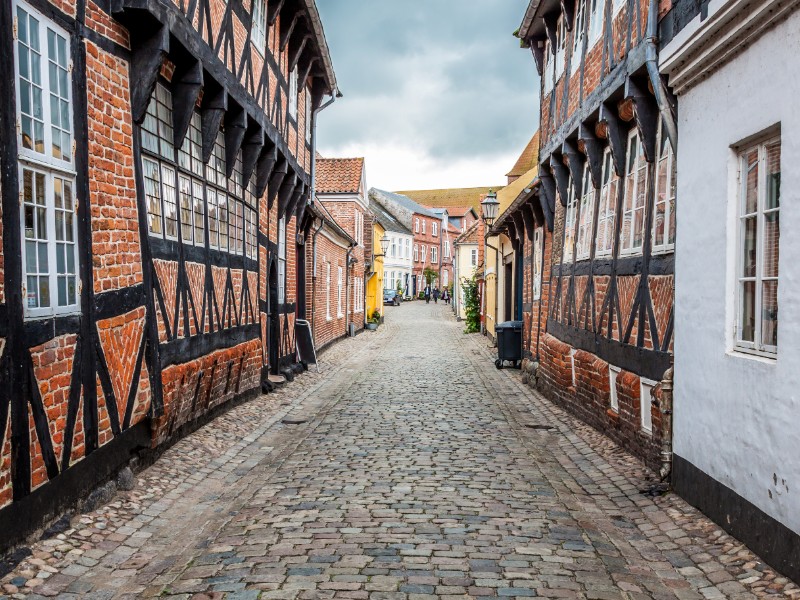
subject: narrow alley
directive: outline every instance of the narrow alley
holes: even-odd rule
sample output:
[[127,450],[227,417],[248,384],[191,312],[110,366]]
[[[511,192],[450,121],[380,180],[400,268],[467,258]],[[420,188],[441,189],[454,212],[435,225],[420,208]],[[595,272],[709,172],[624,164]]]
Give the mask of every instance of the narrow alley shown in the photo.
[[2,579],[3,591],[16,597],[101,598],[367,598],[381,600],[412,600],[433,597],[702,598],[744,598],[799,593],[796,587],[675,495],[653,498],[640,494],[650,476],[639,462],[520,383],[519,371],[496,371],[485,337],[465,334],[447,306],[414,302],[387,309],[386,324],[377,331],[341,341],[321,355],[321,374],[309,371],[293,385],[241,405],[171,447],[155,464],[139,473],[137,486],[92,513],[74,517],[70,528],[30,547],[33,554]]

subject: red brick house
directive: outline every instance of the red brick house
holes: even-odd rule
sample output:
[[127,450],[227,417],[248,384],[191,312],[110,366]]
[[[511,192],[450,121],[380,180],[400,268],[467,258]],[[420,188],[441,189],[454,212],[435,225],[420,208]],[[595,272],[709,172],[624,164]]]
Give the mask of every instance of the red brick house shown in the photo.
[[326,95],[336,95],[336,81],[314,0],[283,2],[206,0],[185,4],[117,0],[107,3],[36,0],[14,0],[0,4],[0,79],[0,188],[2,196],[2,271],[0,275],[0,519],[3,546],[18,542],[27,532],[59,514],[96,483],[112,477],[136,452],[161,444],[203,421],[230,401],[257,394],[268,371],[277,372],[294,364],[294,318],[304,313],[302,244],[309,224],[305,209],[311,183],[313,114]]
[[320,158],[317,162],[317,199],[334,220],[356,243],[348,254],[348,260],[345,271],[345,284],[347,292],[345,299],[345,313],[347,317],[347,332],[351,335],[365,327],[366,272],[365,251],[366,242],[371,240],[372,232],[368,209],[369,205],[366,184],[365,162],[363,158],[340,158],[330,159]]
[[548,225],[552,224],[551,272],[546,331],[540,342],[539,384],[547,395],[655,467],[662,451],[661,414],[654,399],[672,358],[675,195],[675,100],[658,71],[659,21],[670,13],[673,3],[647,0],[590,2],[583,0],[564,2],[531,0],[517,35],[533,57],[541,78],[539,171],[541,206]]

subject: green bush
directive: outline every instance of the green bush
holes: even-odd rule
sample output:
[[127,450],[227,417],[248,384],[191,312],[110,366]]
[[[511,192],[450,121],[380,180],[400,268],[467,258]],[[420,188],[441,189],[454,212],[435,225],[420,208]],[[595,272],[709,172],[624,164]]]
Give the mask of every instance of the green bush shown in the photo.
[[474,333],[480,331],[480,301],[478,293],[478,283],[476,277],[474,276],[470,278],[462,280],[462,289],[464,293],[464,305],[466,316],[466,324],[465,333]]

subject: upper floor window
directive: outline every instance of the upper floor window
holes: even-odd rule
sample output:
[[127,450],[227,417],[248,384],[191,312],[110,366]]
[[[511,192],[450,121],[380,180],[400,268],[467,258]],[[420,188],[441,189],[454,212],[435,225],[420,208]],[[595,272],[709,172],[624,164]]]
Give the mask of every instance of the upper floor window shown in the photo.
[[589,49],[598,40],[602,33],[603,29],[604,14],[605,0],[588,0],[589,16]]
[[574,188],[574,184],[571,180],[568,189],[568,197],[564,225],[565,235],[564,233],[563,258],[563,262],[570,264],[573,260],[575,241],[575,234],[577,210],[577,198]]
[[780,136],[750,147],[739,154],[738,226],[737,295],[737,316],[735,342],[737,349],[772,356],[777,353],[778,337],[778,304],[779,248],[780,228],[779,223],[781,168],[781,155]]
[[252,22],[251,31],[251,37],[252,43],[263,57],[265,51],[266,33],[267,24],[266,23],[266,0],[253,0]]
[[656,165],[655,182],[655,200],[653,222],[653,252],[670,251],[674,248],[675,236],[676,175],[676,162],[670,141],[663,128],[663,124],[660,123],[658,135],[658,144],[659,152]]
[[[278,270],[277,274],[278,278],[278,300],[279,304],[285,303],[286,289],[286,267],[287,255],[286,232],[286,218],[285,215],[278,221]],[[340,268],[340,280],[341,278],[341,266]]]
[[571,56],[571,73],[574,74],[578,69],[581,62],[585,29],[586,11],[586,0],[578,0],[575,19],[575,24],[573,30],[573,44]]
[[476,249],[471,249],[470,254],[470,262],[471,266],[476,267],[478,263],[478,250]]
[[431,230],[432,228],[432,236],[436,237],[437,235],[438,237],[438,224],[435,222],[433,222],[432,225]]
[[543,230],[541,227],[537,227],[534,232],[533,247],[533,300],[539,300],[541,297],[542,277]]
[[425,234],[426,232],[426,223],[425,219],[422,219],[421,224],[421,230],[422,234]]
[[288,86],[289,86],[288,93],[288,110],[289,116],[295,119],[297,118],[298,106],[298,68],[296,67],[290,72]]
[[421,262],[425,263],[427,258],[427,248],[426,244],[421,246],[422,253],[421,258]]
[[419,218],[415,218],[415,233],[419,233],[420,229],[420,222]]
[[557,44],[555,56],[555,79],[558,79],[564,71],[566,55],[567,41],[567,36],[566,23],[563,15],[558,19],[557,26],[557,32],[556,36]]
[[615,217],[616,211],[617,193],[619,178],[615,171],[610,148],[606,148],[603,158],[602,175],[602,185],[600,190],[598,214],[597,221],[596,256],[608,256],[613,250]]
[[74,312],[79,309],[78,286],[77,209],[72,158],[71,64],[67,34],[35,11],[20,3],[16,6],[17,30],[15,49],[17,104],[17,120],[19,135],[19,166],[22,239],[21,255],[24,272],[22,287],[26,317],[41,317]]
[[629,134],[625,176],[625,187],[621,228],[621,253],[634,253],[641,250],[644,237],[646,198],[647,164],[638,132],[635,128]]
[[410,240],[406,239],[405,242],[405,258],[409,259],[411,257],[410,250]]
[[415,262],[419,262],[419,249],[417,244],[414,244],[414,260]]
[[435,246],[431,246],[431,262],[434,263],[438,263],[438,250]]
[[393,236],[391,239],[391,256],[392,258],[396,257],[396,240]]
[[544,43],[542,76],[543,86],[543,96],[548,94],[553,90],[555,75],[555,63],[553,49],[548,38]]
[[450,245],[449,241],[444,241],[443,248],[443,254],[444,258],[448,258],[450,255]]
[[577,260],[588,258],[591,252],[595,203],[595,192],[588,163],[588,161],[584,164],[582,184],[582,195],[580,203],[580,215],[578,227],[577,242]]
[[311,145],[312,139],[312,128],[314,115],[313,114],[312,99],[310,91],[306,88],[304,91],[305,105],[305,113],[304,117],[306,142]]

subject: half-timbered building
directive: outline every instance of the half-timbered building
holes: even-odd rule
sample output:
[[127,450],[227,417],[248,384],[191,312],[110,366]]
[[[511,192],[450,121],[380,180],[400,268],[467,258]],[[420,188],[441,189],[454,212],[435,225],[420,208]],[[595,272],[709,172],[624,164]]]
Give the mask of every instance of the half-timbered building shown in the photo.
[[517,35],[532,53],[541,78],[539,176],[546,220],[554,222],[547,327],[541,341],[539,383],[549,396],[653,465],[658,464],[661,440],[659,411],[652,405],[653,394],[670,365],[673,340],[673,252],[675,236],[675,101],[657,69],[659,23],[673,8],[669,0],[531,0]]
[[313,0],[13,0],[0,3],[0,187],[2,195],[2,283],[0,294],[0,529],[8,545],[85,494],[94,483],[111,477],[137,451],[166,442],[231,401],[257,393],[266,374],[294,363],[294,318],[304,314],[302,245],[309,222],[304,211],[312,180],[314,116],[324,97],[338,92],[318,12]]

